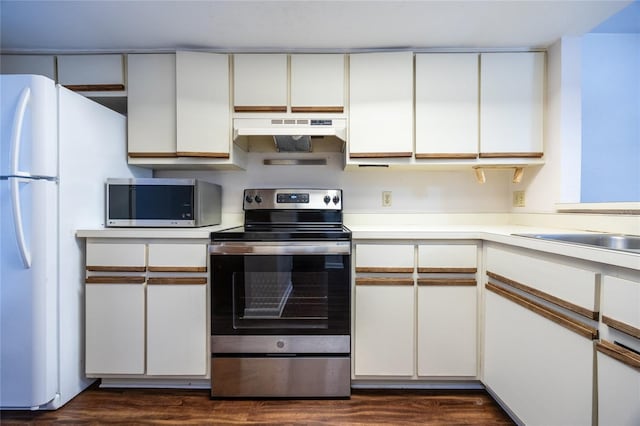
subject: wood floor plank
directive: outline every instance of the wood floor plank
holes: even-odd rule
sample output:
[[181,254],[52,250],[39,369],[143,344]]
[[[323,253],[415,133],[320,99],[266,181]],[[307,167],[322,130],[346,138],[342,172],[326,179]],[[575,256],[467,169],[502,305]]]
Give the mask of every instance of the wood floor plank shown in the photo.
[[44,412],[14,411],[3,411],[0,415],[1,425],[50,424],[171,424],[200,425],[204,424],[239,425],[411,425],[513,425],[512,421],[485,391],[381,390],[354,390],[350,400],[280,399],[242,400],[210,400],[208,390],[147,389],[101,389],[95,384],[59,410]]

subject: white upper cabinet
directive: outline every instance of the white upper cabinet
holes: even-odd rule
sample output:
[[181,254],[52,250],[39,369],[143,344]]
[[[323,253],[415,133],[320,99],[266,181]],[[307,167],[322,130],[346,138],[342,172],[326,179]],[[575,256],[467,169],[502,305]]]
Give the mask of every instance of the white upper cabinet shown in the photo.
[[350,158],[413,157],[413,52],[386,52],[384,53],[366,53],[350,55],[350,65],[349,154]]
[[28,74],[43,75],[55,81],[55,57],[52,55],[14,55],[6,54],[0,56],[0,74]]
[[295,54],[290,57],[291,75],[290,81],[291,89],[291,112],[319,112],[340,113],[344,112],[345,76],[344,54]]
[[130,157],[175,157],[176,153],[176,54],[129,54],[127,60],[128,86],[128,151]]
[[491,53],[481,54],[480,91],[480,158],[506,158],[511,157],[538,158],[543,156],[543,114],[545,57],[543,52],[524,52],[520,53]]
[[234,76],[234,112],[287,112],[287,54],[234,54],[233,58]]
[[229,158],[231,139],[230,96],[229,89],[230,79],[228,55],[202,52],[176,52],[176,108],[177,156],[189,157]]
[[416,145],[415,154],[416,158],[439,159],[476,159],[478,154],[478,119],[479,97],[478,74],[478,53],[452,53],[430,54],[417,54],[415,60],[415,94],[416,100],[415,113]]
[[125,89],[123,55],[119,54],[106,54],[102,55],[60,55],[57,57],[58,75],[58,82],[63,85],[73,90],[82,91],[121,91]]

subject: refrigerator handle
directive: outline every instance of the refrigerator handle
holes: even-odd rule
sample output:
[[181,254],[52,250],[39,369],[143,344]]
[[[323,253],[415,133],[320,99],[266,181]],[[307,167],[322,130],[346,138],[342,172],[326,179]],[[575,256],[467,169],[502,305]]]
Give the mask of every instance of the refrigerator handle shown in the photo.
[[20,146],[22,138],[23,121],[26,113],[26,109],[30,98],[31,91],[29,87],[25,87],[21,93],[16,110],[16,113],[14,117],[11,140],[11,150],[10,169],[9,174],[15,176],[19,176],[25,174],[18,170],[19,164]]
[[31,267],[31,254],[26,244],[22,221],[22,212],[19,195],[19,185],[23,179],[17,178],[10,178],[9,183],[11,196],[13,217],[17,242],[20,254],[25,268],[28,269]]

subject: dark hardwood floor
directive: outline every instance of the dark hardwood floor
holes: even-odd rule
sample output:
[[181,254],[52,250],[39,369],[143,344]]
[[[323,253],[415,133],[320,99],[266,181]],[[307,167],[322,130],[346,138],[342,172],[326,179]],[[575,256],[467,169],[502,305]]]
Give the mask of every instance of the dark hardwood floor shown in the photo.
[[190,424],[194,425],[207,424],[316,425],[378,424],[397,425],[417,424],[432,425],[509,425],[513,424],[509,418],[485,391],[354,390],[350,400],[209,400],[209,390],[101,389],[94,385],[79,395],[59,410],[44,412],[4,411],[0,413],[1,425],[30,424]]

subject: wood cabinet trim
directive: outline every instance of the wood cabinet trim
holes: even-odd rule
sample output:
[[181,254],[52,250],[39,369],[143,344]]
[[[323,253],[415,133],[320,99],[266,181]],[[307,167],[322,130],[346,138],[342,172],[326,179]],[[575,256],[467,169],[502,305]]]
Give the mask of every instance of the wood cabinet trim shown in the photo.
[[85,283],[88,284],[142,284],[146,281],[144,276],[90,276],[86,278]]
[[412,278],[403,278],[381,277],[366,277],[362,278],[356,278],[355,283],[356,285],[375,286],[379,285],[396,286],[413,286],[414,282]]
[[616,320],[608,316],[604,315],[602,317],[602,322],[610,327],[639,339],[640,339],[640,329],[630,325],[621,321]]
[[80,85],[62,85],[70,90],[74,91],[87,92],[93,92],[102,91],[106,92],[115,91],[124,91],[125,89],[124,84],[84,84]]
[[416,159],[476,159],[479,155],[476,153],[416,153],[415,156]]
[[411,152],[350,152],[349,154],[350,158],[411,158],[414,154]]
[[291,106],[291,113],[344,113],[344,107],[342,106]]
[[86,271],[103,272],[145,272],[147,267],[143,266],[109,266],[93,265],[86,266]]
[[485,286],[486,289],[503,297],[519,305],[560,325],[577,334],[589,339],[594,340],[598,339],[598,329],[590,327],[563,314],[552,310],[536,302],[526,299],[511,291],[488,282]]
[[479,158],[543,158],[543,152],[488,152],[490,153],[484,152],[479,153]]
[[201,267],[195,267],[187,266],[189,267],[169,266],[149,266],[148,269],[151,272],[207,272],[207,266]]
[[206,277],[152,277],[147,280],[147,285],[204,285],[208,282]]
[[460,267],[418,267],[418,273],[447,273],[468,274],[477,273],[477,268],[473,267],[472,268]]
[[176,156],[180,157],[203,158],[207,158],[226,159],[230,158],[230,154],[222,152],[221,153],[213,152],[191,152],[177,151]]
[[640,356],[632,351],[610,342],[606,341],[603,341],[596,343],[596,350],[617,360],[630,367],[636,369],[634,370],[640,371]]
[[287,106],[234,106],[234,112],[239,113],[265,112],[287,112]]
[[128,155],[131,158],[177,158],[177,154],[172,152],[129,152]]
[[418,286],[476,286],[478,282],[474,279],[469,279],[447,278],[418,278],[417,282]]
[[414,270],[413,267],[356,267],[356,273],[413,273]]
[[487,270],[487,276],[503,283],[549,302],[592,320],[597,320],[599,316],[599,313],[585,308],[539,290],[497,274]]

